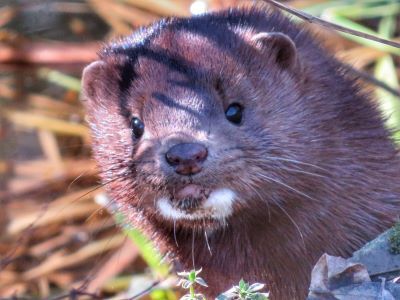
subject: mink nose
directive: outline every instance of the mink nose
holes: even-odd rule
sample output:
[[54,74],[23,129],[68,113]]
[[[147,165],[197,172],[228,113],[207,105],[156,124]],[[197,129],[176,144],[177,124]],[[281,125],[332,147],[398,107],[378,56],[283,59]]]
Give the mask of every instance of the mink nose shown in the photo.
[[165,155],[167,163],[174,168],[175,172],[181,175],[193,175],[199,173],[202,169],[202,164],[205,160],[207,158],[208,152],[206,147],[198,143],[181,143],[171,147]]

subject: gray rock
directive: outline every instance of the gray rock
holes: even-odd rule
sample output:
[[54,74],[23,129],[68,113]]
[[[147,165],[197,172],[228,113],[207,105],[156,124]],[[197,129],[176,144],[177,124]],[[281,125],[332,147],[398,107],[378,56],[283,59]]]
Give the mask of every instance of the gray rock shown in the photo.
[[330,256],[325,254],[321,257],[313,269],[308,300],[379,300],[400,300],[400,284],[389,281],[400,275],[400,254],[392,254],[390,251],[390,244],[389,239],[395,229],[390,229],[379,236],[354,253],[352,257],[348,259]]
[[363,264],[367,269],[370,276],[373,281],[377,279],[381,276],[391,279],[395,277],[400,275],[400,254],[395,255],[390,253],[390,249],[389,238],[393,233],[394,229],[390,229],[385,232],[372,241],[369,242],[359,250],[353,253],[353,256],[349,260],[349,261]]

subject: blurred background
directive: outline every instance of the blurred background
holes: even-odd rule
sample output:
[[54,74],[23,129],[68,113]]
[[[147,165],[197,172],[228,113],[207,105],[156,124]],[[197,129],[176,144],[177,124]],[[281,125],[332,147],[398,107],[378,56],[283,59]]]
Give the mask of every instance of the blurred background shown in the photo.
[[[113,207],[99,183],[96,166],[90,155],[90,135],[85,120],[85,114],[80,101],[80,77],[83,66],[96,59],[96,51],[106,42],[165,16],[188,16],[239,5],[263,1],[229,0],[39,0],[0,0],[0,298],[28,299],[101,298],[107,297],[122,299],[133,297],[149,287],[155,287],[145,297],[153,299],[178,299],[180,294],[175,287],[174,274],[170,274],[168,266],[141,233],[125,224],[122,217]],[[399,77],[400,49],[352,36],[329,31],[318,25],[307,25],[336,57],[354,68],[354,75],[370,79],[359,81],[375,98],[387,119],[387,126],[392,130],[395,140],[399,138],[400,118]],[[400,42],[400,2],[396,0],[294,0],[281,3],[344,26]],[[371,83],[375,77],[383,88]]]

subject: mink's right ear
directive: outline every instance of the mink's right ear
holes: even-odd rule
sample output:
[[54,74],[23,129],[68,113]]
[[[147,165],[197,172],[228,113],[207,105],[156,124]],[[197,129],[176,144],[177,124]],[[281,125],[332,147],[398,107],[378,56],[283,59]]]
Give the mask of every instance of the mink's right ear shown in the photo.
[[299,64],[296,46],[291,38],[285,34],[278,32],[260,32],[262,33],[255,34],[252,38],[252,40],[260,51],[269,55],[269,57],[273,59],[273,61],[283,69],[288,69],[294,71],[299,65]]
[[82,76],[82,92],[84,101],[93,102],[97,102],[95,103],[101,102],[105,95],[105,83],[107,82],[106,78],[106,74],[107,64],[103,61],[99,60],[92,63],[84,68]]

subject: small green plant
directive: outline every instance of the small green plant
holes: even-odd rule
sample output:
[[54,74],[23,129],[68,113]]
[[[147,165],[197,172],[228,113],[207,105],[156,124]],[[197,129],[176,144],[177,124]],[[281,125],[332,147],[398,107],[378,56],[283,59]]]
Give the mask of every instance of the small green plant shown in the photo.
[[258,283],[251,284],[247,283],[242,279],[241,279],[238,285],[234,286],[230,289],[217,297],[217,300],[239,299],[242,300],[268,300],[269,293],[259,292],[264,288],[264,284]]
[[396,254],[400,254],[400,221],[398,221],[395,225],[392,230],[392,232],[389,238],[389,240],[390,250],[389,248],[390,253],[396,255]]
[[189,272],[182,272],[178,273],[177,272],[178,276],[182,277],[178,283],[178,286],[180,286],[184,289],[189,289],[189,294],[187,294],[181,297],[180,300],[204,300],[206,299],[204,295],[200,293],[195,293],[195,285],[198,284],[205,287],[208,287],[207,283],[200,277],[197,275],[203,270],[201,269],[197,270],[193,270]]

